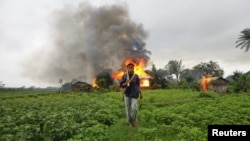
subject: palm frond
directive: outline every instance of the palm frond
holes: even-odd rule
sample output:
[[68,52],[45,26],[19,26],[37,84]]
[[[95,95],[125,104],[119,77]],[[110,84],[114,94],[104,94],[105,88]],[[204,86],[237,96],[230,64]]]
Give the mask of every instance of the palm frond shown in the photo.
[[250,39],[247,43],[246,50],[245,49],[246,53],[249,49],[250,47]]
[[236,46],[237,49],[239,46],[244,46],[245,42],[240,42],[242,43],[238,43]]
[[241,33],[238,39],[235,43],[236,43],[236,48],[240,47],[240,49],[246,48],[245,49],[245,51],[248,51],[250,47],[250,28],[248,28],[243,30],[239,33]]
[[240,48],[241,49],[243,49],[247,44],[248,43],[244,43]]

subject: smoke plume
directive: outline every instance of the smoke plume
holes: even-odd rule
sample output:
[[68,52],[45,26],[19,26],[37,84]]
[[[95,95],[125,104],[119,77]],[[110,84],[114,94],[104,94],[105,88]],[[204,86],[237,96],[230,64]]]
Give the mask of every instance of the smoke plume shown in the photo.
[[120,68],[123,62],[126,58],[135,58],[133,59],[144,58],[147,62],[149,59],[150,51],[146,50],[144,41],[148,35],[144,29],[142,24],[137,24],[130,19],[128,9],[126,5],[107,5],[99,7],[94,7],[87,3],[81,3],[77,8],[69,6],[60,10],[58,10],[53,13],[52,20],[50,38],[46,46],[45,46],[39,51],[34,53],[28,61],[24,64],[25,74],[35,80],[52,84],[58,84],[58,80],[61,78],[65,82],[69,82],[73,79],[78,78],[85,79],[85,81],[91,83],[95,75],[105,69],[110,68],[115,71]]

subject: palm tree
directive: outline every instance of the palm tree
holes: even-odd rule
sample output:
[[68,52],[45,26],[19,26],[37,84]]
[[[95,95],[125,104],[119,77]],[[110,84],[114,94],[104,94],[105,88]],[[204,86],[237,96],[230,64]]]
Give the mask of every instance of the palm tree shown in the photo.
[[237,41],[236,42],[236,48],[240,47],[240,49],[241,49],[245,48],[245,52],[247,52],[249,50],[250,46],[250,28],[246,28],[248,29],[243,29],[245,30],[241,31],[241,33]]
[[150,74],[153,78],[153,79],[157,84],[158,78],[157,73],[157,69],[155,65],[156,64],[153,64],[151,70],[150,69]]
[[155,65],[156,64],[153,64],[151,70],[147,70],[147,73],[151,75],[149,76],[153,76],[151,77],[153,78],[150,85],[154,87],[152,88],[158,88],[159,85],[162,88],[166,88],[167,86],[167,81],[172,80],[172,75],[170,75],[170,74],[167,70],[161,69],[157,69]]
[[177,84],[179,81],[179,77],[182,72],[184,69],[184,65],[182,65],[182,60],[179,61],[175,60],[170,60],[166,66],[164,67],[171,73],[169,74],[174,74],[176,77]]
[[2,81],[0,81],[0,88],[4,88],[5,84],[4,85]]
[[63,80],[61,77],[58,82],[59,82],[60,86],[60,94],[62,90],[62,86]]

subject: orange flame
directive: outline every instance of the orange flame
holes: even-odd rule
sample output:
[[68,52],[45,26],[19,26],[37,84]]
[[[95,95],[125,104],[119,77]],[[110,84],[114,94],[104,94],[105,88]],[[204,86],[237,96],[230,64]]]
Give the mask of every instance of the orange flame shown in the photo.
[[125,60],[123,64],[124,68],[119,70],[116,72],[112,74],[112,77],[117,80],[120,80],[125,73],[126,73],[125,66],[130,63],[133,63],[135,65],[134,68],[134,73],[138,75],[140,79],[140,86],[143,87],[149,87],[150,85],[150,81],[148,80],[152,77],[151,76],[147,74],[144,70],[146,64],[146,60],[142,58],[141,57],[138,61],[134,61],[132,58],[128,58],[130,59]]
[[206,92],[208,91],[208,86],[213,79],[213,77],[211,76],[202,76],[201,82],[202,88],[203,91]]
[[92,87],[95,88],[99,88],[99,87],[96,82],[96,77],[95,77],[92,83]]
[[149,87],[150,86],[150,82],[149,79],[141,79],[140,82],[140,86],[143,87]]

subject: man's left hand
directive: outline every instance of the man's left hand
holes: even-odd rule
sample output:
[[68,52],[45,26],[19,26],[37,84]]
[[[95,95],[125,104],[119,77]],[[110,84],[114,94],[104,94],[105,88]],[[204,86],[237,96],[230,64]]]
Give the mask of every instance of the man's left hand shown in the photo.
[[144,98],[142,97],[144,96],[140,95],[140,99]]

